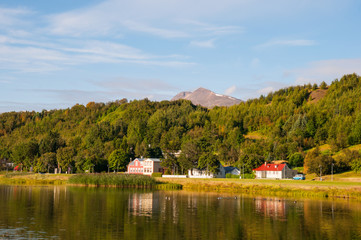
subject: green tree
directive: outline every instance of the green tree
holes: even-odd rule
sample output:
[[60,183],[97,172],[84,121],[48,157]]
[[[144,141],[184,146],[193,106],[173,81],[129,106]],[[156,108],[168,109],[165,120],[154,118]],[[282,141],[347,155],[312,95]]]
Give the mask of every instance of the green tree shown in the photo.
[[304,158],[302,154],[303,153],[297,152],[291,155],[289,159],[289,163],[290,165],[295,167],[299,167],[303,166],[304,162]]
[[349,140],[351,144],[357,144],[361,143],[361,111],[357,116],[352,126],[352,131],[350,136],[350,140]]
[[355,159],[351,162],[351,166],[352,170],[356,172],[357,174],[357,172],[361,172],[361,158],[357,158]]
[[319,149],[317,147],[315,150],[308,152],[305,158],[304,163],[304,171],[307,173],[314,173],[318,176],[328,174],[332,173],[331,172],[331,167],[334,162],[334,160],[331,156],[320,153]]
[[68,168],[72,168],[70,167],[74,166],[74,158],[76,153],[74,149],[71,147],[66,147],[58,149],[56,157],[57,157],[57,161],[58,165],[62,170],[63,172],[68,171]]
[[35,171],[46,172],[53,172],[55,167],[56,167],[57,163],[56,153],[50,152],[48,152],[40,156],[39,160],[38,158],[37,169],[36,168]]
[[178,159],[175,154],[175,153],[171,151],[167,151],[165,152],[164,153],[164,158],[162,158],[161,165],[161,166],[167,170],[168,170],[169,173],[174,174],[178,174],[179,172],[179,163]]
[[220,163],[218,157],[214,153],[208,152],[210,153],[205,153],[200,156],[198,163],[198,168],[202,170],[206,170],[208,172],[213,173],[215,174],[219,172]]
[[351,170],[353,161],[355,160],[357,161],[361,157],[359,152],[354,150],[351,150],[347,148],[342,151],[342,152],[336,160],[335,167],[336,172],[342,172]]
[[12,157],[15,163],[19,164],[21,163],[25,169],[29,169],[35,165],[35,158],[38,156],[39,152],[39,146],[35,139],[33,139],[28,142],[24,143],[21,143],[15,146],[12,152]]
[[127,171],[126,170],[128,165],[130,161],[130,154],[122,149],[119,149],[115,150],[109,155],[108,160],[109,167],[113,170]]
[[320,85],[321,90],[322,89],[326,89],[327,87],[327,86],[326,82],[323,81]]
[[61,138],[59,133],[55,131],[50,131],[40,142],[39,146],[39,150],[40,154],[42,154],[50,152],[56,153],[57,149],[65,146],[65,141]]
[[179,161],[180,161],[180,166],[184,169],[182,170],[187,170],[198,166],[198,160],[200,156],[200,149],[196,142],[193,139],[182,144],[182,150]]

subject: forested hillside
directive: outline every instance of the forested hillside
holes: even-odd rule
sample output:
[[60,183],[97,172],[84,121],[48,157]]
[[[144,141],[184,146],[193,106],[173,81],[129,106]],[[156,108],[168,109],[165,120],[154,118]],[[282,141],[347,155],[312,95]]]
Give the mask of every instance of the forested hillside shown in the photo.
[[[113,170],[124,170],[131,157],[164,157],[163,165],[170,171],[181,173],[192,167],[197,167],[215,171],[220,161],[227,165],[245,166],[247,172],[265,161],[280,160],[288,160],[292,166],[300,166],[304,164],[307,171],[312,172],[321,165],[323,173],[329,172],[334,163],[334,171],[360,170],[360,158],[357,146],[350,149],[349,147],[361,144],[361,77],[352,74],[333,81],[329,87],[324,82],[319,86],[310,84],[282,89],[256,99],[249,100],[228,108],[220,107],[209,109],[194,105],[186,100],[153,102],[146,99],[128,102],[125,99],[104,104],[91,102],[86,105],[76,105],[68,109],[37,112],[14,112],[0,114],[0,155],[2,162],[13,162],[21,165],[25,169],[33,167],[35,171],[51,171],[58,165],[65,171],[70,165],[75,172],[94,171],[106,171],[109,167]],[[178,158],[175,153],[181,153]],[[326,147],[327,151],[321,151]]]

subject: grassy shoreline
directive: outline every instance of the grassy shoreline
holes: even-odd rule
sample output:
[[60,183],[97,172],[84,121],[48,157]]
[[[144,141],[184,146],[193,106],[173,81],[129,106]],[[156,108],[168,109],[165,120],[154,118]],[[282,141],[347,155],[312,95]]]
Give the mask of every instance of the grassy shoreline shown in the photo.
[[361,182],[348,182],[336,181],[330,182],[312,181],[308,180],[304,181],[282,180],[261,180],[253,179],[249,180],[245,179],[244,180],[240,179],[158,179],[163,182],[182,184],[184,190],[232,193],[243,193],[255,195],[289,197],[310,197],[343,198],[352,198],[361,200]]
[[7,173],[0,173],[0,184],[13,185],[68,185],[72,186],[95,187],[104,187],[127,188],[144,188],[160,190],[178,190],[182,189],[182,185],[175,183],[168,183],[161,181],[157,181],[153,178],[147,176],[139,175],[111,174],[51,174],[25,173],[19,173],[9,172]]
[[49,174],[27,173],[16,173],[10,172],[6,173],[2,172],[0,175],[0,184],[22,185],[65,185],[71,175],[67,174]]
[[[30,174],[26,173],[20,174],[15,174],[10,173],[6,174],[0,174],[0,184],[31,185],[71,185],[97,187],[113,187],[136,188],[148,188],[162,190],[174,190],[179,189],[203,192],[236,193],[241,193],[266,196],[293,197],[311,197],[334,198],[349,198],[361,200],[361,180],[350,177],[348,181],[343,180],[347,174],[335,176],[333,181],[315,181],[307,180],[303,181],[283,180],[268,180],[246,179],[191,179],[159,178],[151,179],[149,184],[145,184],[142,179],[136,181],[133,179],[129,182],[124,182],[124,180],[115,180],[114,176],[125,176],[121,174],[115,174],[82,175],[78,174],[74,175],[66,174],[38,174],[34,173]],[[77,181],[69,180],[72,178],[82,178],[82,181]],[[100,176],[104,177],[96,180]]]

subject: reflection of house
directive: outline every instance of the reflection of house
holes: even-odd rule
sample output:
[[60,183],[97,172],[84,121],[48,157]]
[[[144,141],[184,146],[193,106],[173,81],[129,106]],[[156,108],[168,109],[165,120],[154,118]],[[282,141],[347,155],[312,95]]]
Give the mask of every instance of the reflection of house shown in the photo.
[[218,173],[211,173],[210,171],[197,169],[195,168],[188,170],[188,177],[191,178],[225,178],[225,170],[223,166],[221,164]]
[[290,178],[294,177],[297,173],[297,171],[295,170],[290,169],[287,164],[270,164],[264,163],[259,167],[255,169],[252,170],[255,171],[256,177],[258,179],[266,179],[264,178],[273,179],[279,179]]
[[141,216],[152,216],[153,211],[157,211],[159,207],[158,197],[153,195],[155,194],[153,193],[143,193],[139,194],[136,193],[134,194],[129,195],[129,212],[134,215]]
[[277,218],[285,218],[286,216],[286,206],[285,201],[281,200],[273,199],[275,200],[270,199],[258,198],[256,199],[255,200],[255,207],[256,211],[265,215],[265,216]]
[[136,160],[131,161],[128,165],[128,171],[126,171],[130,174],[139,174],[150,175],[154,172],[163,172],[163,169],[160,164],[161,163],[160,159],[154,158],[145,158],[147,159],[139,158],[134,159]]

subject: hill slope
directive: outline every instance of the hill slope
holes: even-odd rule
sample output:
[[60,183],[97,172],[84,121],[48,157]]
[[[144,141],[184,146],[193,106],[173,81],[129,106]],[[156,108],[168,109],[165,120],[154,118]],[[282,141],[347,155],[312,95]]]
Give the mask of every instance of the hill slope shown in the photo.
[[[329,146],[329,153],[335,154],[342,150],[361,143],[361,77],[351,74],[336,80],[325,90],[309,85],[290,87],[228,107],[220,107],[209,109],[195,105],[189,100],[181,100],[154,102],[144,99],[129,102],[125,99],[105,104],[90,102],[86,106],[76,105],[69,109],[35,112],[13,112],[0,114],[0,169],[7,162],[21,163],[25,170],[31,167],[42,172],[53,168],[59,164],[65,171],[69,165],[76,171],[81,172],[94,168],[95,171],[107,171],[107,165],[116,170],[116,164],[107,161],[114,150],[122,150],[123,162],[129,162],[129,157],[168,157],[162,162],[169,170],[181,173],[192,167],[207,168],[211,171],[220,161],[228,165],[244,166],[248,172],[265,161],[280,160],[288,160],[296,153],[300,153],[304,156],[309,150],[318,146]],[[350,169],[350,163],[335,166],[335,172]],[[172,153],[183,152],[177,160]],[[209,90],[199,89],[200,93],[209,94]]]

